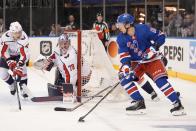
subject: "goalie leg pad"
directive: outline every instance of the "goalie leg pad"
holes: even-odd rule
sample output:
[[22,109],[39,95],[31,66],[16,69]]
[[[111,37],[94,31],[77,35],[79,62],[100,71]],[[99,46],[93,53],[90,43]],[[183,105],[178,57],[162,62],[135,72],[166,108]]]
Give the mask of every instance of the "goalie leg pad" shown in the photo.
[[48,85],[48,95],[51,96],[62,96],[62,94],[61,89],[56,88],[56,87],[49,84]]

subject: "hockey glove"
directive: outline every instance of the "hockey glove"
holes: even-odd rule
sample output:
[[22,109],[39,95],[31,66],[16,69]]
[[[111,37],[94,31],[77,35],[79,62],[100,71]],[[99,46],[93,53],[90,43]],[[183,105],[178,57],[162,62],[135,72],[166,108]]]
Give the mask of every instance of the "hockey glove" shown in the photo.
[[18,63],[18,65],[22,67],[23,65],[24,67],[25,62],[23,60],[19,60]]
[[7,60],[7,64],[10,70],[13,70],[16,66],[17,65],[16,61],[12,60]]
[[119,74],[119,79],[123,81],[123,79],[125,79],[131,81],[137,81],[137,77],[135,75],[134,71],[131,71],[131,69],[130,65],[126,65],[128,64],[124,65],[123,65],[120,70],[118,74]]
[[166,66],[167,66],[168,61],[166,57],[162,55],[161,59],[165,67]]
[[154,47],[151,46],[150,48],[146,49],[145,54],[144,56],[145,60],[149,60],[155,58],[157,54],[157,52]]
[[156,50],[154,51],[159,51],[160,45],[161,44],[155,43],[154,43],[152,47]]
[[21,67],[15,67],[17,68],[13,69],[13,76],[23,77],[27,75],[23,74],[23,68]]

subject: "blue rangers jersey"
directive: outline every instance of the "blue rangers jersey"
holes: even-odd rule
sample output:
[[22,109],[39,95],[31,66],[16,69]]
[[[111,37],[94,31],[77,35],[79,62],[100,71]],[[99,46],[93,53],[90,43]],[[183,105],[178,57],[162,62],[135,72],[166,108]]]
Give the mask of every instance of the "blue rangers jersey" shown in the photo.
[[138,24],[134,26],[135,30],[135,35],[133,36],[128,35],[121,32],[117,37],[117,41],[119,48],[120,62],[123,64],[128,63],[126,62],[137,61],[142,60],[145,54],[145,51],[151,47],[153,45],[151,41],[154,41],[154,43],[158,44],[159,47],[164,44],[165,40],[165,34],[160,31],[150,27],[144,24]]

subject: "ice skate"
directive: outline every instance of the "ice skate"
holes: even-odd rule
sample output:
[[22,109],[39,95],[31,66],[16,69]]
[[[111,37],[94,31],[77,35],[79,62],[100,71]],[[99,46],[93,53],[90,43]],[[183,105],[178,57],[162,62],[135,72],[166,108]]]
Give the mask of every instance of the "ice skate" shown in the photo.
[[21,94],[24,98],[28,98],[30,96],[28,94],[29,92],[27,87],[26,84],[22,84],[20,87]]
[[157,94],[157,93],[153,91],[151,94],[151,99],[155,102],[160,101],[160,99]]
[[136,101],[134,100],[132,101],[130,106],[126,108],[127,113],[130,114],[146,114],[146,107],[144,101],[145,100]]
[[186,112],[184,111],[184,107],[182,106],[181,101],[177,101],[173,104],[174,106],[170,111],[173,116],[177,116],[186,115]]
[[16,91],[16,87],[15,89],[14,84],[10,84],[12,85],[9,85],[9,87],[11,95],[15,95]]

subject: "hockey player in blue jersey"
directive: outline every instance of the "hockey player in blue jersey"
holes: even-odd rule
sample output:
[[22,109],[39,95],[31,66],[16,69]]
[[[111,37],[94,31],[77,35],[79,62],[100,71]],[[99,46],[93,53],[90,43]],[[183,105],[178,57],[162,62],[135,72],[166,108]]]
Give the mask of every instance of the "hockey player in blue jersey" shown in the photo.
[[[148,75],[155,83],[157,86],[173,104],[175,106],[169,111],[174,115],[185,115],[184,108],[182,105],[180,100],[171,84],[167,80],[168,78],[166,70],[161,59],[161,56],[159,51],[159,47],[165,43],[165,34],[160,31],[150,27],[144,24],[134,24],[134,17],[129,14],[124,13],[117,17],[117,26],[120,31],[119,35],[117,37],[117,42],[119,46],[120,61],[122,65],[119,72],[121,84],[132,99],[134,100],[130,106],[125,109],[128,111],[136,111],[143,112],[146,108],[145,104],[144,99],[139,92],[134,82],[140,80],[144,73]],[[155,44],[152,44],[152,40],[153,42]]]

